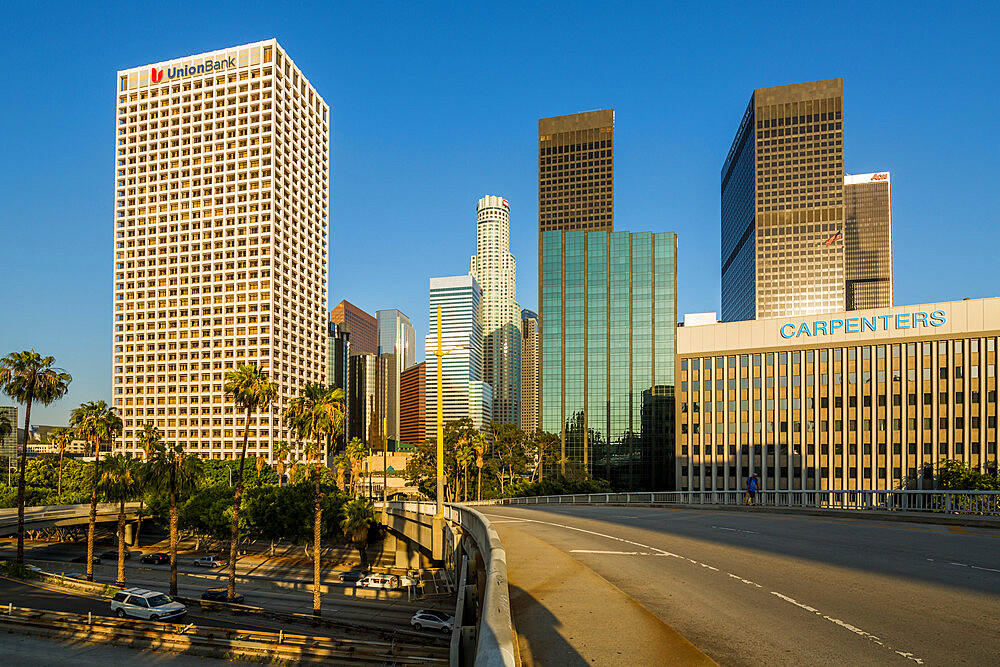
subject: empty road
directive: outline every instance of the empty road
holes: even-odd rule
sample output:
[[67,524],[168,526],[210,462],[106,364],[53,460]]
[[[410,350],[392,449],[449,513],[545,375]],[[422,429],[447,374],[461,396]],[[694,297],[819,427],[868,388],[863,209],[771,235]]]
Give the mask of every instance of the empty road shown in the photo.
[[[996,665],[1000,648],[1000,530],[757,512],[706,511],[662,508],[573,506],[546,508],[483,507],[505,544],[548,543],[620,589],[722,665],[800,664]],[[576,628],[553,624],[568,646],[606,635],[600,595],[590,595],[593,615]],[[516,625],[522,647],[539,647],[533,663],[545,664],[546,637],[554,628],[531,628],[523,623]],[[544,603],[545,591],[520,591],[512,573],[512,601],[518,614]],[[517,549],[508,549],[507,559],[513,573],[522,567],[544,572],[546,561],[520,562]],[[560,609],[536,610],[532,618],[560,617]],[[574,660],[559,657],[561,662],[590,662],[583,649]],[[572,580],[559,583],[560,588],[573,585]],[[588,599],[585,586],[578,599]]]

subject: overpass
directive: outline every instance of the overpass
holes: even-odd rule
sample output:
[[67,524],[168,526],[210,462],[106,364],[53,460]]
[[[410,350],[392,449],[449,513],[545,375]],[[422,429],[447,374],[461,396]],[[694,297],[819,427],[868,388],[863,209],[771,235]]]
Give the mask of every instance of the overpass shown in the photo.
[[[640,664],[692,663],[757,664],[764,660],[779,664],[845,662],[865,664],[993,663],[996,649],[995,621],[1000,612],[1000,492],[780,492],[759,493],[756,507],[746,507],[740,493],[586,494],[491,501],[474,508],[502,551],[513,645],[523,664],[617,664],[626,660]],[[446,533],[463,531],[460,525],[433,526],[433,505],[408,504],[390,507],[388,522],[421,522],[422,533],[409,530],[415,539],[426,539],[441,529],[438,555],[448,560],[470,552]],[[456,664],[507,664],[495,638],[468,619],[462,640],[475,643],[475,660],[465,653]],[[473,591],[472,612],[496,614],[496,608]],[[471,512],[469,506],[451,506],[451,512]],[[482,577],[470,567],[465,574]]]
[[[90,504],[79,504],[75,505],[26,507],[24,516],[25,530],[41,530],[49,528],[64,527],[89,524]],[[17,508],[0,509],[0,537],[17,535]],[[117,522],[119,507],[118,503],[99,503],[97,507],[97,523]],[[138,518],[139,503],[126,503],[126,521],[132,523]]]

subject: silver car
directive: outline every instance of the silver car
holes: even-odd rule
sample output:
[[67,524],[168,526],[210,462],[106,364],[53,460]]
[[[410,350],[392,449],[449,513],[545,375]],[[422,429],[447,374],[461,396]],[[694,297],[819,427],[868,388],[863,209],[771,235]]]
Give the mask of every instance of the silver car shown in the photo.
[[111,611],[121,618],[129,617],[138,618],[155,622],[160,621],[174,620],[183,617],[187,611],[185,606],[174,601],[163,593],[137,588],[128,588],[116,593],[111,602]]
[[411,619],[411,624],[414,629],[419,630],[424,628],[440,630],[447,632],[451,632],[454,625],[454,617],[445,612],[434,610],[422,610],[416,612]]

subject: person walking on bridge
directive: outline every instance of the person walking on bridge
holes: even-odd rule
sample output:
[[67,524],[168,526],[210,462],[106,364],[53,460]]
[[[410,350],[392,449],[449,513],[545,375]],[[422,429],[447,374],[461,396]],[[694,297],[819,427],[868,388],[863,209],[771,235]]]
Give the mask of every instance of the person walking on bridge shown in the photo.
[[747,480],[747,504],[754,504],[756,495],[759,485],[758,477],[757,473],[752,473]]

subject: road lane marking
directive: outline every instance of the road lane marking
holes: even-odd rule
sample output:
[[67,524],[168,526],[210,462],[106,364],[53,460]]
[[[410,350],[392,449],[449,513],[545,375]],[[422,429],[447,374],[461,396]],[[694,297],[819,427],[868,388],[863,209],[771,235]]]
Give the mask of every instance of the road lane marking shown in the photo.
[[633,551],[629,552],[625,551],[590,550],[589,550],[571,550],[570,553],[600,554],[605,555],[650,555],[650,552],[637,552]]
[[740,529],[736,529],[722,526],[717,526],[713,525],[712,528],[722,530],[736,532],[751,534],[759,534],[759,532]]
[[[922,659],[915,656],[912,652],[900,651],[889,646],[876,637],[844,621],[827,616],[812,607],[799,602],[776,591],[771,591],[771,594],[793,604],[798,607],[816,614],[836,625],[868,639],[874,643],[893,652],[901,657],[919,664],[924,664]],[[699,561],[654,547],[622,538],[594,531],[558,523],[524,518],[524,522],[548,525],[605,538],[657,552],[663,555],[686,561],[720,573],[719,569]],[[755,583],[728,572],[728,576],[759,588],[764,588]]]
[[912,653],[896,650],[886,644],[878,637],[846,622],[840,619],[834,618],[824,614],[819,610],[775,591],[771,591],[771,594],[802,609],[815,614],[826,620],[869,640],[877,645],[888,649],[901,656],[918,664],[923,664],[923,660],[913,655]]
[[[972,569],[984,571],[1000,573],[1000,569],[991,568],[978,566],[975,565],[948,561],[947,564],[956,566],[965,567]],[[929,558],[924,559],[929,562],[947,562],[945,561],[935,561],[935,559]]]

